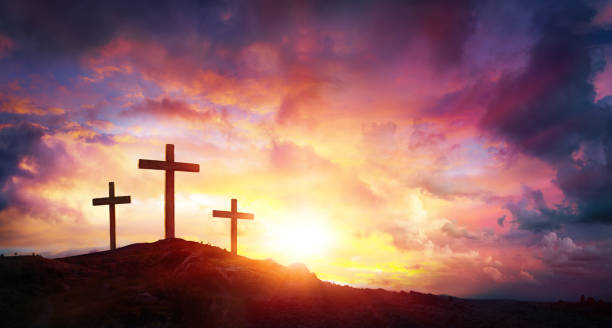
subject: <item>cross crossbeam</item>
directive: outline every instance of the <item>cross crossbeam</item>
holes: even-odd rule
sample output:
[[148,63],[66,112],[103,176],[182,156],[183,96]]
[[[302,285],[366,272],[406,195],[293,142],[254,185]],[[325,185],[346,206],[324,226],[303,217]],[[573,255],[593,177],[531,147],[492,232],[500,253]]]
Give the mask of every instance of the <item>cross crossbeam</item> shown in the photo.
[[105,205],[109,205],[109,214],[110,228],[109,226],[110,234],[110,249],[112,250],[116,249],[115,208],[115,204],[122,204],[131,203],[131,196],[115,196],[114,182],[109,182],[109,197],[97,198],[92,199],[93,206]]
[[174,171],[195,172],[199,172],[199,164],[176,162],[174,160],[174,144],[166,144],[166,161],[139,159],[138,167],[141,169],[165,170],[165,209],[164,213],[165,221],[165,237],[166,239],[175,237],[174,210]]
[[172,162],[153,160],[149,160],[139,159],[139,168],[144,169],[167,170],[176,171],[199,172],[199,165],[197,164],[177,162]]
[[129,196],[118,196],[112,198],[108,197],[102,198],[96,198],[92,199],[93,203],[93,206],[106,205],[111,205],[129,203],[131,202],[131,197]]
[[212,213],[213,217],[226,218],[231,218],[231,254],[237,254],[237,219],[243,219],[254,220],[254,215],[250,213],[243,213],[237,211],[237,199],[231,199],[231,211],[227,211],[215,210],[214,209]]

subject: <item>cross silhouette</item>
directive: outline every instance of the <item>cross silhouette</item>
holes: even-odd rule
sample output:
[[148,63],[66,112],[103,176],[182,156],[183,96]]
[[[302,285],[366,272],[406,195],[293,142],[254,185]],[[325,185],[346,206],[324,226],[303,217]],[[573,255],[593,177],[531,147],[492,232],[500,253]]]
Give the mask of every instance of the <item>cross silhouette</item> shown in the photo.
[[165,170],[165,238],[167,239],[175,237],[174,210],[174,171],[199,172],[199,165],[197,164],[176,162],[174,160],[174,144],[166,144],[166,161],[139,159],[139,169],[146,169]]
[[114,182],[109,182],[109,197],[100,198],[96,198],[92,199],[93,206],[105,205],[109,205],[110,225],[110,249],[112,250],[116,249],[115,214],[115,205],[120,204],[131,203],[131,196],[115,196],[114,186]]
[[250,213],[243,213],[237,211],[237,199],[231,199],[231,211],[227,211],[213,210],[213,217],[227,218],[231,219],[231,254],[237,254],[237,219],[245,219],[252,220],[254,219],[254,215]]

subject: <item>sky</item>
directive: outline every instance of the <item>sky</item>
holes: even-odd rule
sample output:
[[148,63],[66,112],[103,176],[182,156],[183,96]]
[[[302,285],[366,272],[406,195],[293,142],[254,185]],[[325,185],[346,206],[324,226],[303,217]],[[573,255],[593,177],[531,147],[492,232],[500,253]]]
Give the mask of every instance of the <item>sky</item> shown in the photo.
[[255,221],[238,221],[238,252],[254,259],[272,259],[286,265],[301,261],[321,279],[344,285],[455,295],[462,297],[577,301],[581,294],[612,301],[612,63],[612,4],[605,1],[136,1],[0,1],[0,252],[36,252],[49,258],[108,249],[108,209],[90,204],[92,198],[108,196],[108,182],[114,180],[116,195],[131,195],[131,204],[117,205],[117,245],[163,239],[164,173],[138,169],[138,159],[164,160],[165,144],[175,144],[175,161],[200,164],[200,173],[176,172],[176,236],[230,249],[229,219],[212,218],[212,209],[230,210],[230,198],[238,198],[238,211],[255,213]]

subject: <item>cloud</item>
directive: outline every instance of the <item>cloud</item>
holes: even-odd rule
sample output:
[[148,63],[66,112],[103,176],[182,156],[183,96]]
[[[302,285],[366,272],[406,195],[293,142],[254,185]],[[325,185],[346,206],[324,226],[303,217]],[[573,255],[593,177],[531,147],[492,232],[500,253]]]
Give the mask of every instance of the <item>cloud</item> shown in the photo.
[[367,150],[368,151],[372,152],[372,157],[377,158],[391,158],[393,155],[397,147],[396,138],[396,134],[398,126],[392,122],[378,123],[374,122],[367,125],[362,125],[362,138]]
[[415,125],[413,131],[411,132],[410,139],[408,147],[412,150],[416,150],[422,148],[428,149],[435,146],[440,143],[446,140],[446,137],[443,133],[433,130],[431,124],[418,124],[420,125]]
[[[15,41],[22,50],[20,54],[24,55],[47,54],[70,56],[101,46],[109,41],[119,33],[128,33],[141,36],[151,31],[159,33],[169,30],[176,30],[180,25],[180,17],[169,10],[169,1],[93,2],[69,1],[58,3],[51,3],[43,0],[23,3],[0,2],[0,19],[3,23],[0,27],[0,31]],[[191,3],[182,3],[183,7],[197,7],[195,2]],[[164,24],[159,24],[160,20],[164,20]]]
[[13,47],[14,46],[14,42],[9,38],[1,34],[0,35],[0,59],[8,55],[8,54]]
[[112,145],[116,143],[114,134],[104,133],[99,133],[94,130],[90,127],[87,127],[79,123],[71,121],[67,121],[63,126],[59,127],[54,127],[53,133],[64,133],[68,135],[73,139],[83,141],[87,143],[97,143],[107,145]]
[[[362,9],[370,11],[370,15],[366,15],[367,25],[373,27],[368,35],[371,41],[379,51],[381,56],[387,57],[402,53],[406,46],[419,41],[418,37],[422,37],[427,45],[432,63],[438,67],[446,67],[450,64],[456,63],[462,58],[464,43],[473,31],[475,24],[474,6],[471,1],[457,2],[434,1],[420,2],[414,2],[400,6],[395,6],[393,0],[369,8],[363,5]],[[408,32],[416,30],[420,31],[418,36]]]
[[[274,109],[276,123],[316,125],[331,108],[325,100],[326,91],[332,91],[351,81],[342,76],[354,69],[371,70],[403,59],[410,53],[425,53],[426,65],[444,68],[462,61],[464,44],[471,34],[476,23],[473,2],[448,3],[443,1],[411,2],[399,5],[394,1],[362,3],[316,1],[300,4],[292,4],[263,1],[210,2],[186,1],[177,4],[165,1],[120,3],[116,2],[49,4],[43,1],[0,8],[0,20],[5,21],[0,30],[20,45],[22,57],[33,57],[35,62],[46,62],[60,56],[77,57],[94,72],[92,76],[83,76],[82,81],[99,82],[108,76],[138,74],[166,89],[180,90],[222,105],[239,105],[255,111]],[[92,60],[99,52],[117,45],[115,54],[107,51],[96,60]]]
[[524,187],[522,198],[516,202],[510,202],[506,204],[506,208],[510,211],[514,219],[513,223],[517,223],[520,229],[530,230],[538,232],[559,229],[563,223],[571,222],[574,218],[571,208],[559,205],[555,208],[550,208],[545,202],[543,194],[541,190],[533,190],[527,187]]
[[504,215],[500,217],[496,220],[498,225],[501,227],[504,227],[504,222],[506,218],[506,215]]
[[609,241],[589,244],[582,246],[576,244],[572,238],[568,237],[562,237],[554,232],[549,232],[543,236],[540,243],[540,247],[536,249],[536,256],[542,260],[546,265],[556,272],[564,275],[600,278],[610,274],[611,269],[608,264],[612,259],[612,245]]
[[111,121],[103,120],[89,120],[85,122],[86,125],[93,128],[104,131],[111,131],[115,126]]
[[446,233],[449,237],[458,238],[464,238],[471,239],[473,240],[478,238],[477,234],[469,230],[465,227],[457,225],[455,222],[448,221],[441,228],[442,232]]
[[275,120],[277,124],[291,126],[296,124],[308,126],[315,126],[319,121],[321,115],[325,113],[326,105],[323,95],[326,90],[334,87],[334,82],[331,77],[317,69],[303,65],[290,66],[287,73],[287,87],[285,93],[280,102],[275,116]]
[[448,174],[448,172],[443,171],[441,172],[435,172],[427,174],[422,174],[421,177],[417,178],[417,186],[428,193],[444,199],[455,199],[459,197],[466,198],[476,198],[486,196],[490,193],[472,182],[469,174],[459,175]]
[[[603,38],[594,38],[591,31],[583,29],[594,17],[595,11],[581,2],[563,2],[562,6],[542,7],[533,23],[540,35],[529,51],[530,58],[524,70],[505,73],[497,84],[495,94],[480,122],[481,128],[504,140],[523,152],[543,160],[557,169],[556,182],[564,193],[569,204],[557,204],[553,209],[545,205],[539,191],[527,191],[524,199],[517,203],[509,203],[508,207],[521,228],[538,231],[556,229],[564,222],[594,222],[612,224],[612,204],[608,201],[612,196],[612,172],[608,169],[612,159],[612,113],[609,107],[595,101],[595,91],[591,80],[603,67],[602,61],[591,51]],[[527,210],[524,204],[529,201],[535,202],[534,210]]]
[[600,2],[602,3],[597,3],[599,9],[596,16],[594,18],[592,22],[594,25],[598,25],[603,26],[612,24],[612,4],[605,2]]
[[333,168],[333,164],[317,154],[311,146],[301,147],[293,143],[273,140],[268,154],[270,163],[272,168],[279,171],[284,172],[298,173],[298,172],[315,174],[327,171]]
[[[15,235],[22,234],[14,223],[17,218],[29,218],[39,220],[58,221],[66,217],[76,221],[82,220],[83,216],[80,210],[60,199],[56,199],[41,191],[46,186],[54,185],[65,186],[65,182],[57,178],[69,172],[73,173],[76,171],[71,157],[66,151],[64,143],[57,136],[64,134],[76,140],[82,139],[87,142],[102,142],[96,137],[91,135],[87,136],[74,136],[75,128],[54,130],[28,121],[4,126],[0,130],[0,226],[5,234],[16,228]],[[15,237],[4,236],[5,240]]]
[[487,266],[482,269],[482,271],[494,281],[499,283],[504,282],[504,278],[502,273],[496,268],[495,267]]
[[58,115],[66,113],[62,108],[54,107],[40,106],[35,104],[28,98],[7,94],[0,93],[0,112],[24,115]]
[[120,112],[120,116],[127,117],[140,117],[144,118],[151,117],[162,121],[167,120],[180,120],[188,122],[193,122],[204,123],[209,122],[216,118],[221,117],[217,113],[211,110],[201,111],[181,100],[167,98],[163,98],[159,100],[147,99],[143,102],[132,106],[130,109]]
[[577,205],[577,219],[582,222],[593,223],[601,223],[612,224],[612,202],[610,202],[612,195],[612,171],[609,169],[612,164],[612,118],[608,118],[606,132],[601,141],[594,146],[595,150],[585,153],[585,159],[579,159],[574,161],[574,163],[564,162],[559,165],[556,180],[559,186],[564,192],[568,200]]
[[26,122],[17,124],[3,127],[0,131],[0,211],[4,210],[10,205],[17,201],[14,196],[17,191],[13,178],[34,178],[43,177],[50,173],[53,169],[53,150],[42,141],[45,134],[45,129],[41,126]]
[[519,276],[520,278],[528,283],[533,284],[540,284],[540,282],[536,279],[534,278],[532,274],[531,275],[528,271],[522,270],[519,272]]
[[[265,153],[266,157],[267,170],[275,177],[276,182],[265,182],[271,186],[278,185],[278,188],[287,188],[282,197],[289,203],[302,204],[312,202],[331,211],[342,209],[342,215],[355,211],[366,213],[383,203],[377,194],[373,192],[370,185],[364,182],[352,172],[332,162],[320,154],[311,146],[301,146],[289,141],[272,139]],[[359,204],[358,206],[346,208],[338,204]]]

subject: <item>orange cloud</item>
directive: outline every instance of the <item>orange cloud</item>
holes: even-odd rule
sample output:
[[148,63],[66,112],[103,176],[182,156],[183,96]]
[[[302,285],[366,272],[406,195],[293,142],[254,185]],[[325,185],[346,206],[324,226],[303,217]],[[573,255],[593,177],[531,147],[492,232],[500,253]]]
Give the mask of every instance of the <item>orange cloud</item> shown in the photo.
[[48,107],[40,106],[35,104],[28,98],[21,97],[5,94],[0,94],[0,111],[3,112],[18,114],[48,115],[59,115],[65,113],[64,109],[56,107]]

